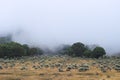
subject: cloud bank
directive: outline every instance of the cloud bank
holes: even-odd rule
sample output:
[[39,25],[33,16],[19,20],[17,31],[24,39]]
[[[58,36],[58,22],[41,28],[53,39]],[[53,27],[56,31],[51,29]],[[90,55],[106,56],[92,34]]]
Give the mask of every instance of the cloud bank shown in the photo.
[[61,44],[71,44],[75,42],[82,42],[86,44],[96,44],[100,45],[104,47],[108,53],[115,53],[120,51],[120,40],[119,36],[120,32],[120,1],[118,0],[102,0],[98,1],[94,0],[83,0],[85,1],[77,0],[18,0],[1,0],[0,3],[0,34],[3,34],[12,33],[14,41],[31,44],[40,45],[44,45],[49,47],[53,47],[57,46]]

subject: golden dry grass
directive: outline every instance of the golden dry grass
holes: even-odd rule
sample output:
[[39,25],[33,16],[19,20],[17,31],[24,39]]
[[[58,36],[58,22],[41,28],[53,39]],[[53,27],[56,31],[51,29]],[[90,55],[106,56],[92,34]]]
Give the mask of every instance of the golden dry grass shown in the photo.
[[[47,67],[49,68],[42,67],[44,68],[39,69],[35,69],[31,67],[34,65],[39,65],[39,61],[35,60],[35,63],[33,63],[33,60],[25,60],[24,63],[20,63],[20,62],[21,61],[18,60],[14,61],[15,66],[11,68],[12,67],[4,68],[1,70],[0,71],[0,80],[120,80],[120,72],[115,71],[114,69],[110,70],[109,70],[105,73],[101,72],[101,71],[98,67],[94,66],[90,66],[90,70],[89,70],[85,72],[79,72],[78,69],[73,69],[70,71],[66,71],[66,67],[64,65],[63,70],[65,72],[59,72],[57,67],[53,68]],[[96,62],[94,60],[86,59],[77,59],[73,58],[71,59],[66,59],[65,64],[80,64],[84,63],[91,64],[92,62]],[[56,57],[58,58],[53,58],[50,60],[45,60],[44,63],[48,64],[52,64],[62,62],[64,61],[64,58],[60,58]],[[21,70],[22,65],[27,67],[27,70]],[[0,62],[4,67],[6,65],[2,62]],[[12,63],[7,63],[10,64]]]

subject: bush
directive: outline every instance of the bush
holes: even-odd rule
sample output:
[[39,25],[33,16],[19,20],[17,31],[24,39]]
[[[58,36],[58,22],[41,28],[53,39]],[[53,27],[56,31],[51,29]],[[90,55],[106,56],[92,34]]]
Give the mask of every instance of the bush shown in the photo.
[[6,57],[4,56],[9,57],[13,57],[24,56],[25,54],[25,50],[21,44],[15,42],[11,42],[9,43],[1,44],[0,47],[0,57]]
[[66,54],[70,56],[78,57],[82,57],[84,52],[85,50],[86,52],[86,48],[87,49],[83,43],[79,42],[78,42],[76,43],[75,43],[71,46],[70,46],[63,48],[62,52],[64,52],[61,54]]
[[40,55],[43,53],[41,49],[36,47],[37,48],[29,48],[28,45],[22,45],[18,43],[14,42],[10,42],[8,43],[0,44],[0,57],[3,57],[1,58],[6,57],[17,57],[26,56],[39,54]]
[[80,42],[76,42],[78,43],[74,43],[71,47],[66,50],[68,51],[66,51],[68,55],[76,57],[80,57],[84,55],[83,54],[86,49],[84,44]]
[[87,50],[83,53],[84,57],[90,58],[91,56],[92,58],[92,51],[91,50]]
[[64,47],[64,48],[60,50],[62,51],[58,51],[62,53],[62,54],[66,54],[70,56],[79,57],[93,58],[97,58],[101,57],[107,53],[105,52],[104,48],[100,47],[97,47],[91,50],[87,45],[86,47],[83,43],[79,42],[76,42],[78,43],[75,43],[71,46]]
[[29,55],[42,55],[43,53],[43,52],[40,48],[34,47],[32,48],[30,48],[29,51]]
[[89,66],[86,64],[85,64],[81,66],[80,65],[79,72],[83,72],[89,70]]
[[62,54],[63,55],[67,54],[68,55],[70,51],[70,47],[72,46],[68,45],[63,45],[62,48],[58,49],[56,53]]
[[71,51],[73,51],[71,53],[75,56],[79,56],[77,57],[82,56],[83,56],[83,54],[86,49],[84,44],[79,42],[76,42],[78,43],[74,43],[71,47]]
[[29,50],[30,50],[28,45],[26,44],[24,44],[23,47],[25,50],[25,54],[26,56],[31,54],[29,54]]
[[92,57],[97,58],[101,57],[107,53],[105,52],[104,48],[100,47],[96,47],[93,51],[92,53]]

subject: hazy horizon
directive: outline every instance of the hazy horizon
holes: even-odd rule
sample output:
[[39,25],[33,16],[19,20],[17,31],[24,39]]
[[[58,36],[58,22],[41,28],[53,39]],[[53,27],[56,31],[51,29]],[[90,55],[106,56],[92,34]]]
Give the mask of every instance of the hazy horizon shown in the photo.
[[1,35],[11,33],[13,34],[13,40],[21,43],[34,44],[40,46],[48,46],[49,48],[53,48],[61,44],[71,44],[77,42],[82,42],[82,43],[90,45],[95,44],[99,45],[105,48],[108,54],[120,52],[120,40],[119,36],[120,32],[120,1],[118,0],[102,0],[98,1],[94,0],[83,0],[85,1],[77,0],[27,0],[1,0],[0,3],[0,33]]

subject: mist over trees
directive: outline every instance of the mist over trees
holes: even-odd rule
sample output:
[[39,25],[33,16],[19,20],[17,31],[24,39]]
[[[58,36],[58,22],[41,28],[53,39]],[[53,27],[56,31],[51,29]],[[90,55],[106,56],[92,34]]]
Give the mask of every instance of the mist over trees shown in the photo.
[[6,36],[4,37],[0,37],[0,56],[1,58],[6,57],[16,57],[29,56],[38,55],[42,55],[43,53],[42,49],[41,49],[37,47],[30,47],[26,44],[23,45],[19,43],[15,42],[13,42],[11,36]]
[[12,42],[8,43],[0,44],[0,57],[16,57],[29,56],[38,55],[42,55],[43,53],[41,49],[36,47],[29,47],[26,45],[22,45],[18,43],[14,42]]
[[10,35],[0,37],[0,44],[5,43],[11,42],[12,40],[12,35],[8,34]]
[[106,53],[103,47],[97,46],[95,46],[95,45],[91,47],[91,46],[86,45],[80,42],[77,42],[72,45],[64,45],[61,47],[57,47],[55,51],[53,53],[51,50],[47,49],[42,50],[41,48],[37,47],[30,47],[26,44],[23,44],[23,45],[19,43],[15,42],[12,41],[12,38],[9,34],[8,36],[2,37],[0,37],[0,57],[17,57],[26,56],[41,55],[45,53],[50,54],[57,54],[68,55],[74,57],[79,57],[94,58],[98,58],[103,56],[107,54]]
[[104,48],[96,46],[98,47],[96,47],[92,50],[87,46],[84,44],[80,42],[76,42],[78,43],[74,43],[73,45],[69,46],[62,47],[64,48],[60,50],[60,54],[65,55],[67,55],[75,57],[80,57],[93,58],[98,58],[103,56],[107,54],[106,53],[104,49]]

